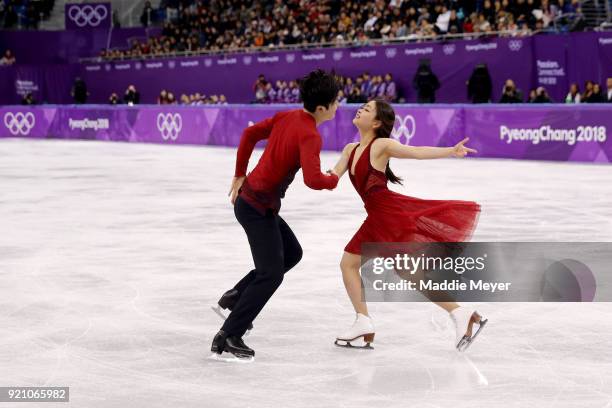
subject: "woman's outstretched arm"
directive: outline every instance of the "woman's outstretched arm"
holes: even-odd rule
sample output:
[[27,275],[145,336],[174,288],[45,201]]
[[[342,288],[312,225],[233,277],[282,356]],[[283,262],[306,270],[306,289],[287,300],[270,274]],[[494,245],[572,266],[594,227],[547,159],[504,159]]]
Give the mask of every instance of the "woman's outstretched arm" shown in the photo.
[[381,139],[379,143],[383,143],[382,150],[389,158],[402,158],[417,159],[421,160],[426,159],[433,159],[453,157],[464,157],[469,153],[477,153],[477,150],[469,148],[463,145],[470,139],[466,137],[454,146],[450,147],[411,146],[404,145],[393,139]]
[[340,179],[344,173],[348,170],[348,162],[351,150],[355,145],[355,143],[348,143],[344,148],[338,161],[334,167],[331,171],[336,174]]

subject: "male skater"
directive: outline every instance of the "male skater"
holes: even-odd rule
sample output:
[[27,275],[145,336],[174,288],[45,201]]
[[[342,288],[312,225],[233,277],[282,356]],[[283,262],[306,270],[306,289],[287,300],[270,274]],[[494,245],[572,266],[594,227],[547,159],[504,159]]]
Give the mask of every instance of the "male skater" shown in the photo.
[[[253,321],[282,282],[284,274],[298,263],[302,256],[302,248],[289,226],[278,214],[284,194],[298,170],[302,169],[305,184],[312,189],[334,189],[339,181],[337,175],[321,173],[319,157],[322,141],[316,126],[334,118],[338,106],[337,97],[340,87],[333,74],[318,69],[305,76],[300,83],[300,93],[304,109],[281,112],[244,130],[237,153],[236,168],[230,192],[236,218],[246,232],[255,266],[234,288],[226,292],[218,302],[220,307],[232,311],[213,341],[211,350],[218,354],[228,352],[239,358],[253,359],[255,352],[243,343],[242,337]],[[264,139],[268,139],[264,152],[254,170],[245,178],[248,162],[256,143]]]

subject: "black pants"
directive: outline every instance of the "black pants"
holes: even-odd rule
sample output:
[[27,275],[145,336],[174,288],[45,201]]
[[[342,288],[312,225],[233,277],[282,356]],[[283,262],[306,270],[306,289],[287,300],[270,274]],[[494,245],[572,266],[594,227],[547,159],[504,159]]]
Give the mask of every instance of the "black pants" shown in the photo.
[[297,264],[302,258],[302,249],[297,239],[290,228],[280,216],[271,212],[262,215],[239,196],[235,202],[234,211],[237,219],[246,232],[254,262],[255,268],[236,284],[235,288],[240,294],[240,298],[222,327],[225,332],[231,335],[242,336],[250,324],[256,317],[282,282],[284,274]]

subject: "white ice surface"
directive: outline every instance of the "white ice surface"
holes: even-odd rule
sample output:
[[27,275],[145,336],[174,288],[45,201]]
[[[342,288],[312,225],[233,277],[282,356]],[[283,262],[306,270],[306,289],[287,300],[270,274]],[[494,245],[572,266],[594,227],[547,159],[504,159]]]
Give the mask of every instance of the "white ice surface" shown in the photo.
[[[362,204],[346,178],[335,192],[307,190],[298,174],[283,203],[282,214],[301,241],[305,254],[256,321],[254,333],[245,340],[258,353],[254,364],[226,364],[208,360],[210,343],[221,323],[209,307],[253,265],[244,233],[235,219],[226,196],[234,168],[234,149],[95,142],[0,140],[0,386],[70,386],[70,404],[20,404],[45,407],[341,407],[540,407],[612,408],[612,304],[541,304],[505,303],[477,305],[491,322],[465,357],[454,353],[444,313],[429,303],[371,304],[371,312],[377,327],[375,351],[344,350],[333,346],[334,335],[352,323],[353,313],[341,282],[338,264],[344,246],[364,218]],[[524,161],[470,159],[392,162],[394,170],[405,178],[404,193],[422,198],[475,200],[484,207],[474,241],[612,241],[612,166]],[[323,168],[333,165],[337,153],[322,154]]]

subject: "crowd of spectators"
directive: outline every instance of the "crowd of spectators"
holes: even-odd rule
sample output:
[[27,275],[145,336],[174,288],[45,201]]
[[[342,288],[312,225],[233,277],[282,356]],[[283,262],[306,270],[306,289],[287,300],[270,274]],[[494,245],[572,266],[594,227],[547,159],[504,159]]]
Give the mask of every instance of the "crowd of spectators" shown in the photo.
[[[572,83],[564,102],[567,103],[612,103],[612,78],[608,78],[606,82],[606,90],[604,91],[599,83],[589,80],[585,82],[584,92],[581,93],[578,83]],[[524,100],[521,90],[518,89],[512,79],[507,79],[502,90],[502,95],[498,102],[503,103],[550,103],[559,102],[552,99],[545,88],[541,86],[530,90],[526,100]],[[486,85],[482,85],[483,92],[481,100],[471,100],[476,103],[482,103],[491,102],[489,89]]]
[[[342,86],[338,96],[339,103],[364,103],[375,98],[382,98],[392,103],[402,103],[406,100],[398,94],[396,85],[391,74],[371,76],[367,71],[355,78],[338,76]],[[260,74],[253,86],[254,96],[253,103],[259,104],[282,103],[300,103],[298,81],[276,81],[274,85]],[[569,93],[565,99],[565,103],[612,103],[612,78],[607,78],[605,92],[599,84],[592,81],[586,81],[585,90],[582,94],[577,84],[571,84]],[[469,101],[473,103],[488,103],[495,102],[492,98],[492,83],[486,64],[476,66],[467,83]],[[506,79],[498,103],[554,103],[544,87],[532,88],[525,99],[521,90],[517,88],[512,79]],[[440,87],[440,83],[428,64],[422,64],[413,78],[413,86],[417,92],[417,103],[435,103],[435,90]],[[193,94],[182,94],[177,101],[173,93],[165,89],[160,92],[156,104],[204,105],[229,103],[224,95],[207,95],[197,92]],[[123,104],[135,105],[140,103],[140,95],[135,86],[130,84],[121,99],[115,92],[109,98],[109,103],[113,105]],[[78,78],[72,92],[77,104],[88,95],[85,85]]]
[[50,15],[56,0],[0,0],[0,27],[7,29],[21,28],[26,29],[37,29],[41,20],[47,19]]
[[232,49],[320,43],[366,43],[372,39],[392,39],[401,38],[409,40],[453,34],[485,33],[503,31],[508,35],[527,35],[536,30],[545,30],[552,26],[554,20],[563,14],[581,13],[578,0],[378,0],[371,1],[293,0],[217,0],[205,1],[195,0],[162,0],[159,9],[155,9],[147,1],[141,16],[141,22],[144,26],[163,24],[162,36],[142,42],[137,41],[127,50],[105,50],[100,56],[104,58],[129,58],[150,55],[167,55],[179,52],[218,51]]
[[8,66],[12,65],[16,63],[16,59],[14,55],[10,49],[7,49],[2,55],[1,53],[2,57],[0,59],[0,66]]
[[[554,103],[544,86],[531,89],[524,100],[522,92],[510,78],[505,81],[499,100],[492,100],[493,88],[490,74],[485,64],[478,64],[466,83],[468,100],[472,103]],[[405,98],[400,94],[391,74],[381,75],[371,75],[368,71],[356,77],[337,76],[342,86],[338,96],[339,103],[364,103],[375,98],[382,98],[392,103],[406,103]],[[259,104],[282,103],[300,103],[300,98],[298,81],[277,80],[274,85],[260,74],[253,86],[254,98],[251,103]],[[577,83],[572,83],[564,103],[612,103],[612,78],[607,78],[605,88],[595,81],[586,81],[583,93]],[[426,61],[420,65],[413,78],[412,84],[417,93],[417,103],[435,103],[436,98],[435,94],[441,83]],[[225,95],[207,95],[203,93],[183,94],[177,99],[171,91],[163,89],[156,100],[159,105],[227,105],[228,101]],[[108,103],[112,105],[139,105],[141,95],[134,85],[129,85],[121,97],[116,92],[110,95]],[[86,104],[90,94],[84,81],[77,76],[72,86],[71,93],[75,104]],[[37,103],[31,93],[24,95],[21,103],[25,105],[33,105]]]
[[[499,100],[492,100],[493,88],[491,77],[486,64],[479,64],[474,69],[466,84],[468,100],[472,103],[548,103],[561,102],[552,100],[544,86],[531,89],[524,100],[523,94],[512,79],[506,79]],[[381,98],[393,103],[406,103],[405,97],[398,93],[398,88],[390,72],[384,75],[371,75],[367,71],[355,77],[337,75],[341,85],[338,97],[339,103],[363,103],[376,98]],[[299,85],[297,80],[289,81],[277,80],[274,85],[263,74],[258,76],[252,87],[254,94],[253,103],[259,104],[282,103],[300,103]],[[605,87],[594,81],[585,81],[584,92],[581,92],[578,83],[572,83],[564,103],[612,103],[612,76],[606,79]],[[440,83],[427,60],[423,60],[414,75],[412,84],[417,94],[417,103],[436,103],[436,90],[440,87]],[[183,94],[177,99],[171,91],[163,89],[157,99],[157,104],[202,105],[226,105],[228,101],[225,95],[207,95],[203,93]],[[116,92],[110,95],[108,103],[112,105],[139,105],[141,95],[134,85],[129,85],[121,97]],[[84,79],[77,77],[72,85],[71,94],[75,104],[86,104],[90,94]],[[33,105],[37,103],[32,94],[28,93],[23,96],[21,103],[25,105]]]
[[[207,96],[200,93],[196,93],[189,95],[185,94],[181,95],[178,101],[172,92],[164,89],[160,93],[157,99],[157,104],[164,105],[170,104],[191,105],[218,104],[228,104],[225,95],[211,95]],[[108,104],[113,105],[125,105],[132,106],[140,104],[141,98],[140,93],[135,85],[130,84],[122,95],[114,92],[108,97]],[[72,86],[71,95],[75,104],[86,104],[90,95],[85,82],[82,78],[77,77]],[[27,105],[32,105],[36,103],[31,94],[27,94],[22,100],[22,104]]]
[[114,105],[124,104],[129,106],[138,105],[140,102],[140,94],[134,85],[129,85],[123,95],[121,99],[118,94],[113,92],[110,96],[108,100],[109,104]]
[[[390,102],[397,102],[398,98],[397,87],[391,74],[371,76],[369,72],[365,72],[355,78],[342,76],[337,76],[341,84],[341,89],[338,96],[339,103],[363,103],[376,98],[382,98]],[[254,98],[253,103],[263,104],[278,103],[299,103],[299,88],[297,80],[288,81],[280,80],[273,82],[267,80],[262,73],[257,79],[253,85]]]
[[[578,83],[572,83],[564,102],[567,103],[612,103],[612,78],[608,78],[606,84],[606,91],[602,90],[602,86],[595,82],[589,80],[585,82],[584,92],[581,93]],[[517,89],[513,81],[509,78],[505,84],[499,103],[524,103],[521,91]],[[529,90],[530,91],[525,102],[530,103],[552,103],[556,102],[549,96],[544,86]]]
[[162,105],[177,105],[175,104],[184,105],[227,105],[228,103],[226,96],[222,94],[220,95],[207,95],[197,92],[193,94],[182,94],[178,100],[176,98],[173,93],[165,89],[163,89],[160,93],[157,99],[157,104]]
[[607,78],[605,91],[602,90],[602,86],[598,83],[589,80],[585,82],[584,92],[580,92],[579,84],[575,83],[571,84],[570,88],[565,100],[566,103],[608,103],[612,102],[612,78]]

